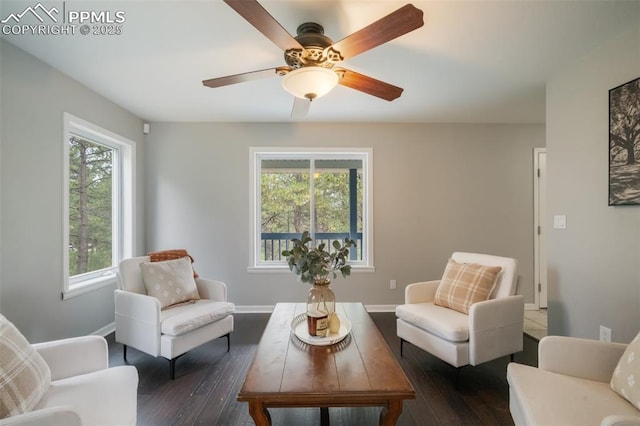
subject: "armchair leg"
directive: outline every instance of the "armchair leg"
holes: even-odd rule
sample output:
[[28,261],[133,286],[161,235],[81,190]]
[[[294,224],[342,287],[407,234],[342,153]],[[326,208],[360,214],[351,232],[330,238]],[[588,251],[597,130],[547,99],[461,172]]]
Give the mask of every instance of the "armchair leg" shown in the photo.
[[178,358],[174,358],[169,360],[170,378],[172,380],[174,380],[175,376],[175,363],[177,359]]
[[127,345],[123,345],[123,358],[126,363],[127,360]]
[[230,350],[230,333],[228,333],[223,337],[226,337],[227,341],[227,352],[231,351]]
[[400,338],[400,354],[402,358],[403,356],[403,351],[404,341],[405,343],[404,339]]
[[510,354],[510,360],[511,362],[515,362],[515,353],[511,353],[513,354]]

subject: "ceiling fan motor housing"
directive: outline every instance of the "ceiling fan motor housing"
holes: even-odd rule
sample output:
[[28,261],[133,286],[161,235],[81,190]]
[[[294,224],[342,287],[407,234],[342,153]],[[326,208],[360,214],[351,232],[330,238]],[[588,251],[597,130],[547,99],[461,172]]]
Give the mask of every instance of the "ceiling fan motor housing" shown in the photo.
[[330,48],[333,44],[332,40],[324,34],[324,28],[319,24],[312,22],[307,22],[298,26],[296,40],[304,47],[304,51],[297,49],[289,49],[284,52],[284,57],[287,64],[294,69],[301,68],[307,66],[318,66],[328,68],[332,68],[335,64],[343,59],[338,52]]

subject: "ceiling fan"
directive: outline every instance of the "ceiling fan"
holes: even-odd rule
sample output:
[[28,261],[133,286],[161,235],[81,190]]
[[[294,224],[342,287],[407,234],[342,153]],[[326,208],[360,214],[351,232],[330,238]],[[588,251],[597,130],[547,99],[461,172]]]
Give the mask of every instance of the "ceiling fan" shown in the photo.
[[388,101],[398,98],[404,92],[401,88],[342,67],[337,67],[336,64],[378,46],[423,26],[423,12],[410,3],[335,43],[325,35],[323,27],[319,24],[311,22],[302,23],[297,29],[297,36],[293,37],[255,0],[224,0],[227,4],[265,36],[284,51],[284,58],[287,65],[211,79],[203,80],[203,85],[214,88],[277,75],[282,77],[283,88],[295,96],[292,117],[304,116],[308,110],[311,101],[327,93],[339,84]]

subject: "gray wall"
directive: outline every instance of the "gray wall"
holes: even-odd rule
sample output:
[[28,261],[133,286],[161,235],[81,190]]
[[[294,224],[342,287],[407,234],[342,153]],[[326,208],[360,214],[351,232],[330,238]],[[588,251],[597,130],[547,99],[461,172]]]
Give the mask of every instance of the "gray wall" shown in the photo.
[[[108,287],[67,300],[61,300],[63,285],[62,185],[63,181],[63,113],[67,112],[105,128],[137,142],[138,167],[144,162],[143,148],[142,121],[138,118],[5,41],[0,41],[1,132],[0,159],[1,206],[0,221],[1,249],[0,272],[0,311],[12,321],[33,342],[91,333],[113,322],[113,287]],[[141,204],[137,211],[137,218],[140,223],[144,212]],[[143,196],[142,182],[139,178],[138,195]],[[138,241],[142,241],[142,227],[138,228]]]
[[[148,250],[187,247],[196,259],[195,267],[201,275],[221,279],[228,283],[230,299],[238,305],[271,305],[279,301],[302,301],[309,286],[296,282],[293,273],[249,273],[249,146],[360,146],[373,148],[374,238],[375,273],[356,273],[346,280],[338,279],[332,287],[341,301],[360,301],[372,305],[402,304],[406,283],[439,278],[452,251],[474,251],[515,257],[519,260],[522,292],[533,303],[533,148],[544,146],[544,125],[279,124],[153,123],[147,141],[146,165],[147,245]],[[389,279],[397,279],[397,290],[389,290]]]
[[[567,214],[567,230],[553,230],[548,241],[549,333],[590,338],[598,338],[600,324],[613,329],[612,341],[629,342],[640,330],[640,207],[608,207],[608,90],[640,76],[640,23],[635,29],[600,47],[549,81],[547,88],[547,123],[548,197],[549,225],[554,214]],[[640,2],[637,13],[640,19]]]

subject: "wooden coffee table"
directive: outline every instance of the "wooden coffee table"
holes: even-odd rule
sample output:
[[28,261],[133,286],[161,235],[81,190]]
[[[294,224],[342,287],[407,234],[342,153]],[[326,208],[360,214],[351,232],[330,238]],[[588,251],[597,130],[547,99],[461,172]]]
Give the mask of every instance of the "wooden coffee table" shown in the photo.
[[328,407],[382,406],[379,425],[395,425],[402,411],[403,399],[415,399],[415,391],[372,320],[361,303],[340,303],[336,305],[336,311],[350,320],[352,327],[350,334],[341,342],[331,346],[314,346],[301,342],[291,331],[291,322],[296,315],[305,312],[305,303],[278,303],[275,308],[265,329],[242,387],[237,397],[238,401],[248,402],[250,414],[257,426],[270,425],[271,421],[267,408],[298,407],[321,407],[321,424],[329,424]]

